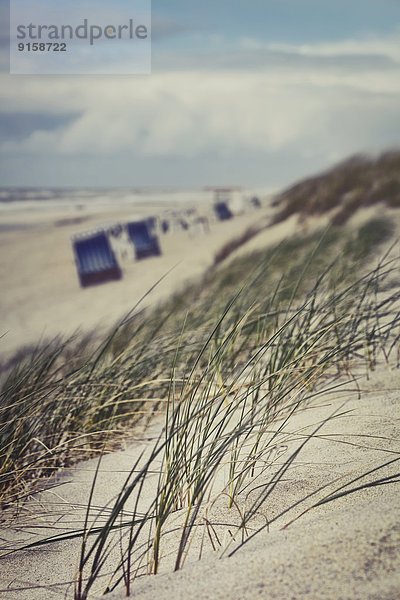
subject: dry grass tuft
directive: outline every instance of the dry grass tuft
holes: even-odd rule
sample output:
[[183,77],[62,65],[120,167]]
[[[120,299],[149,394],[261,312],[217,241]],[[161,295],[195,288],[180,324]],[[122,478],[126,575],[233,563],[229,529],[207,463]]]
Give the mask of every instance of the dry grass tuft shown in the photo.
[[276,198],[277,205],[281,207],[274,222],[279,223],[294,214],[304,216],[319,215],[332,211],[332,220],[334,224],[339,225],[343,224],[360,208],[370,206],[381,202],[392,208],[400,208],[400,151],[394,150],[383,154],[376,159],[363,155],[357,155],[338,165],[324,174],[306,179],[285,191]]

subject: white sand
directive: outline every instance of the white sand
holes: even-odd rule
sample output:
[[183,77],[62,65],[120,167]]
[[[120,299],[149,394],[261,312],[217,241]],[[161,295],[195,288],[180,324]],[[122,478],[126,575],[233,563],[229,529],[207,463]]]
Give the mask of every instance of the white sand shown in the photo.
[[[311,502],[306,502],[275,523],[269,532],[263,531],[232,557],[220,559],[215,555],[199,563],[192,564],[180,572],[150,578],[140,581],[134,591],[134,597],[143,600],[183,600],[191,597],[203,600],[250,600],[254,598],[332,600],[346,599],[393,600],[400,598],[400,530],[399,517],[400,505],[399,482],[352,494],[312,510],[284,530],[279,530]],[[349,401],[344,408],[355,411],[351,416],[332,422],[323,429],[322,434],[335,433],[334,439],[313,440],[296,461],[286,481],[279,486],[264,509],[266,515],[271,515],[337,477],[345,476],[336,486],[376,466],[399,456],[400,445],[398,409],[399,395],[399,375],[391,376],[382,371],[368,387],[381,389],[383,382],[388,388],[386,392],[365,393],[361,401]],[[323,409],[300,414],[292,421],[293,428],[315,424],[320,417],[328,415],[341,401],[336,399]],[[380,477],[399,472],[399,462],[381,472]],[[341,441],[365,444],[365,448],[343,445]],[[378,436],[388,436],[389,432],[396,441],[384,441]],[[315,497],[320,498],[335,487],[331,486]],[[110,597],[122,600],[123,596],[120,592]]]
[[[206,536],[202,562],[196,561],[200,541],[194,542],[189,559],[182,572],[171,573],[171,559],[167,555],[176,549],[176,538],[169,538],[163,547],[164,558],[159,576],[149,576],[135,581],[134,598],[168,600],[195,597],[203,600],[210,599],[251,600],[258,597],[285,600],[289,598],[395,600],[400,597],[400,528],[399,524],[400,496],[397,482],[356,492],[307,512],[285,529],[281,529],[319,499],[372,468],[400,457],[400,424],[398,414],[400,387],[399,373],[382,368],[367,380],[360,381],[363,391],[361,399],[349,389],[321,396],[310,408],[297,414],[286,427],[287,433],[301,430],[302,434],[310,434],[320,422],[337,412],[352,411],[328,422],[314,439],[305,447],[266,503],[260,509],[260,515],[252,525],[261,524],[323,486],[327,486],[311,499],[305,500],[251,540],[231,557],[220,558],[219,553],[213,551]],[[77,564],[79,541],[71,541],[11,556],[2,560],[0,587],[6,600],[49,600],[74,597],[71,584]],[[77,466],[61,478],[59,487],[43,493],[33,501],[20,517],[20,523],[25,523],[25,531],[3,531],[3,537],[27,541],[81,525],[83,516],[82,507],[87,501],[96,461],[92,460]],[[113,453],[104,458],[93,504],[102,507],[116,493],[139,452],[148,447],[159,426],[156,422],[143,439],[124,452]],[[235,517],[231,510],[221,508],[209,518],[230,523]],[[400,472],[397,462],[375,474],[375,479]],[[154,476],[144,497],[151,498],[156,480]],[[123,600],[123,590],[108,597]],[[292,441],[283,458],[297,445]]]
[[[254,598],[328,600],[395,600],[400,598],[400,531],[399,520],[400,498],[398,484],[394,483],[356,492],[302,514],[305,509],[338,487],[368,470],[400,456],[399,371],[381,367],[367,379],[360,377],[361,399],[349,389],[321,396],[316,403],[290,420],[286,427],[288,438],[291,431],[311,433],[317,424],[337,411],[352,411],[346,415],[332,419],[304,449],[251,525],[259,525],[322,486],[327,486],[312,498],[301,503],[260,533],[230,557],[221,558],[206,538],[202,562],[195,561],[200,541],[193,543],[193,550],[182,572],[170,573],[171,553],[176,549],[176,536],[166,541],[160,575],[141,578],[134,583],[134,597],[145,600],[211,599],[250,600]],[[32,341],[37,334],[58,332],[60,322],[71,328],[105,319],[109,321],[130,308],[139,295],[171,266],[182,260],[164,294],[209,265],[215,250],[254,219],[254,214],[230,223],[215,226],[211,235],[188,243],[187,237],[178,237],[159,262],[155,259],[132,265],[122,281],[84,290],[79,289],[70,252],[69,237],[75,226],[43,226],[39,245],[38,230],[14,231],[0,235],[2,248],[7,248],[7,257],[1,251],[3,275],[8,283],[4,306],[9,333],[5,340]],[[72,582],[77,564],[79,540],[31,551],[16,553],[2,560],[0,575],[0,598],[7,600],[49,600],[73,597]],[[15,527],[3,530],[2,537],[16,543],[34,539],[79,526],[88,497],[96,461],[92,460],[76,466],[58,480],[59,486],[34,498],[22,512]],[[114,496],[139,453],[150,446],[161,425],[156,421],[148,432],[138,432],[139,439],[130,449],[104,457],[94,500],[94,506],[103,506]],[[232,512],[219,506],[213,516],[220,521],[234,519]],[[376,478],[400,472],[398,461],[379,472]],[[295,442],[282,442],[282,460],[295,448]],[[150,499],[154,491],[155,477],[149,482],[146,494]],[[122,590],[108,597],[121,599],[125,596]],[[19,267],[13,272],[8,271],[13,264]],[[101,591],[101,586],[93,590],[94,596]],[[43,275],[38,280],[38,265]]]

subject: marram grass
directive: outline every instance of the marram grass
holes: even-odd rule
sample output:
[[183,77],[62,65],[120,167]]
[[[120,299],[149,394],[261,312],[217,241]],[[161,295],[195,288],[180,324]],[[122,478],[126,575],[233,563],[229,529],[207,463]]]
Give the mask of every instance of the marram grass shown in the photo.
[[[389,287],[399,268],[396,262],[384,259],[374,270],[356,278],[349,264],[357,253],[347,240],[340,242],[331,230],[318,241],[312,238],[281,245],[264,257],[252,255],[208,274],[201,288],[194,286],[151,314],[132,314],[111,333],[99,349],[91,351],[86,343],[80,355],[77,341],[57,342],[35,352],[30,361],[13,369],[3,388],[1,437],[2,447],[1,487],[5,504],[14,503],[38,481],[38,474],[50,472],[77,456],[111,450],[117,439],[127,436],[139,419],[158,411],[165,413],[163,430],[148,453],[136,461],[114,503],[102,510],[92,507],[90,496],[83,529],[54,536],[27,546],[32,547],[77,537],[83,539],[75,585],[75,600],[84,600],[101,581],[106,592],[123,582],[128,595],[136,575],[158,572],[163,558],[163,540],[177,536],[173,568],[181,568],[199,536],[207,540],[222,553],[233,552],[265,526],[256,516],[311,436],[302,438],[295,452],[280,463],[276,461],[278,448],[285,442],[284,428],[296,410],[318,396],[321,387],[338,386],[344,377],[352,378],[355,369],[373,370],[379,359],[399,366],[399,292]],[[222,541],[220,528],[208,518],[210,507],[223,501],[233,518],[222,529],[230,535]],[[158,473],[153,498],[143,495],[150,474]],[[336,257],[348,243],[345,265]],[[74,347],[74,363],[66,359]],[[317,425],[312,435],[318,435],[323,424]],[[339,487],[336,496],[350,492]],[[42,414],[52,415],[43,424]],[[324,501],[336,498],[332,492]]]

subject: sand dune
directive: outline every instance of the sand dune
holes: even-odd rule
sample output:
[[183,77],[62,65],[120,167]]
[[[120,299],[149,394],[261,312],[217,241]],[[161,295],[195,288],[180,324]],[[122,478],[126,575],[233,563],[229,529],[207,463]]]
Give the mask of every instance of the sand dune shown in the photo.
[[[158,576],[139,581],[134,591],[134,597],[145,600],[155,599],[165,600],[195,597],[202,600],[211,599],[250,600],[254,598],[330,600],[367,598],[371,600],[395,600],[400,597],[400,575],[398,567],[400,555],[400,529],[398,519],[400,508],[400,497],[396,483],[352,494],[311,510],[285,529],[281,529],[306,508],[310,501],[306,501],[273,524],[270,531],[265,530],[231,557],[219,559],[216,553],[200,563],[190,564],[180,572]],[[336,478],[343,476],[341,483],[400,455],[398,414],[399,382],[398,374],[391,376],[383,370],[366,383],[361,400],[329,399],[324,407],[311,409],[296,416],[292,423],[293,430],[302,427],[310,428],[339,407],[353,411],[351,415],[331,422],[321,432],[326,438],[313,441],[300,455],[291,469],[286,482],[281,484],[265,509],[265,515],[272,515]],[[381,476],[399,473],[398,463],[393,463]],[[341,443],[355,440],[369,447],[350,447]],[[396,442],[382,440],[380,436],[387,436],[389,429]],[[317,499],[327,494],[331,486],[316,495]],[[116,593],[109,598],[122,600],[124,594]]]
[[[141,599],[175,600],[184,598],[246,600],[255,598],[329,600],[349,599],[394,600],[400,597],[400,542],[398,481],[400,449],[398,408],[400,384],[399,372],[382,363],[374,373],[357,373],[358,387],[352,381],[333,393],[328,391],[289,420],[283,431],[282,453],[278,452],[277,459],[284,460],[300,442],[293,439],[293,432],[301,432],[301,441],[327,419],[325,425],[304,448],[258,514],[255,526],[268,525],[240,549],[232,543],[223,558],[207,538],[202,548],[203,561],[197,562],[200,540],[196,540],[183,570],[171,574],[171,554],[177,546],[174,536],[164,542],[160,575],[136,579],[132,596]],[[67,333],[80,326],[91,327],[118,318],[160,277],[171,267],[176,267],[152,298],[153,303],[209,266],[217,249],[225,242],[259,219],[252,213],[228,223],[215,224],[210,235],[191,239],[184,233],[162,239],[163,257],[126,265],[123,281],[81,290],[78,286],[68,237],[76,230],[77,222],[55,226],[53,215],[47,223],[29,229],[17,228],[1,234],[1,276],[7,287],[2,309],[8,334],[2,340],[3,354],[25,342],[35,342],[40,335],[50,336],[61,331]],[[80,541],[73,541],[13,554],[2,560],[0,598],[7,600],[52,600],[72,597]],[[16,545],[81,526],[97,460],[77,465],[56,480],[57,486],[35,497],[24,507],[14,525],[3,530],[2,538]],[[147,451],[163,427],[161,418],[154,421],[149,430],[137,432],[137,441],[127,449],[104,457],[93,501],[94,506],[105,506],[118,492],[126,474],[142,451]],[[389,461],[388,466],[379,471],[379,477],[394,477],[387,484],[356,491],[336,500],[308,510],[314,504],[342,485],[357,488],[357,477]],[[298,223],[293,220],[268,237],[268,230],[249,244],[252,249],[274,243],[295,229]],[[233,513],[222,505],[216,508],[219,522],[229,522]],[[154,496],[156,480],[150,478],[146,498]],[[104,584],[101,579],[93,590],[93,598],[98,597]],[[124,593],[122,589],[107,597],[123,600]],[[99,217],[91,217],[82,227],[95,224]],[[266,484],[271,473],[267,471],[259,485]],[[361,481],[373,481],[375,475]]]
[[[288,507],[295,506],[232,555],[221,558],[206,539],[201,563],[196,561],[200,540],[194,542],[190,557],[181,572],[172,573],[170,555],[177,548],[174,536],[164,542],[160,575],[140,578],[133,585],[134,598],[167,600],[186,598],[248,600],[259,597],[284,600],[288,598],[393,600],[400,597],[400,577],[398,567],[400,552],[400,528],[398,522],[400,499],[397,484],[393,483],[356,492],[303,513],[309,507],[342,485],[350,482],[367,471],[400,457],[400,437],[398,413],[399,376],[383,367],[368,380],[360,379],[361,399],[353,384],[334,394],[329,393],[295,416],[286,427],[288,432],[299,431],[310,434],[321,421],[338,413],[343,415],[330,420],[300,454],[261,511],[261,519],[265,522]],[[72,581],[76,572],[80,541],[72,541],[16,554],[3,559],[0,579],[2,596],[8,600],[55,600],[62,597],[73,598]],[[57,487],[41,494],[21,514],[15,527],[3,532],[2,536],[20,543],[81,526],[97,460],[92,460],[76,466],[59,478]],[[130,449],[104,456],[93,502],[93,506],[105,506],[118,492],[127,473],[140,453],[151,445],[161,426],[161,422],[156,422]],[[226,507],[213,516],[220,522],[233,520],[232,513]],[[398,463],[394,462],[379,473],[382,478],[399,472]],[[150,482],[146,497],[151,499],[157,480],[155,476]],[[122,600],[125,595],[122,589],[106,597]],[[104,587],[104,577],[93,590],[94,596]],[[283,458],[295,447],[289,445]],[[320,489],[311,499],[306,496]],[[358,481],[347,487],[356,488]]]

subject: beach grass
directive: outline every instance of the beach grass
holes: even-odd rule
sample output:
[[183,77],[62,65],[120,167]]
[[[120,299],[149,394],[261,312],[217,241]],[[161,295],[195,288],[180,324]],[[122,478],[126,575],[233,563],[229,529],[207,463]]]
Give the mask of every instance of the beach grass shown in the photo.
[[[324,425],[319,423],[311,435],[291,434],[300,443],[282,463],[273,458],[281,444],[289,442],[285,427],[295,412],[308,405],[327,387],[338,389],[344,380],[355,380],[360,368],[368,374],[380,360],[398,367],[399,337],[398,286],[392,286],[399,266],[388,255],[370,270],[366,262],[393,233],[389,222],[381,220],[354,231],[334,228],[308,236],[292,238],[275,247],[220,264],[197,282],[152,311],[140,311],[140,305],[119,323],[99,346],[87,339],[55,340],[11,367],[3,384],[0,481],[3,505],[15,507],[31,492],[47,485],[44,476],[87,455],[102,455],[133,437],[139,422],[157,414],[164,415],[160,434],[146,454],[137,459],[115,501],[92,519],[91,497],[82,528],[33,543],[25,548],[81,537],[82,541],[74,600],[85,600],[100,578],[107,592],[123,582],[128,595],[136,575],[160,572],[164,540],[177,536],[172,568],[181,569],[196,538],[201,540],[199,555],[206,539],[222,553],[232,553],[267,525],[256,520],[261,508],[310,438]],[[223,503],[233,517],[222,529],[208,518],[208,510],[217,503]],[[153,496],[145,494],[150,474],[158,474]],[[221,531],[230,532],[223,542]],[[331,492],[324,501],[335,498]],[[339,488],[336,494],[348,493]],[[376,235],[369,238],[370,228]]]
[[364,208],[379,204],[392,208],[398,208],[400,204],[400,180],[399,175],[400,153],[398,149],[385,152],[376,158],[366,155],[355,155],[337,165],[325,173],[304,180],[285,190],[276,198],[275,203],[280,207],[274,221],[279,223],[294,214],[305,216],[331,213],[331,219],[334,224],[339,225],[346,223],[360,208]]

